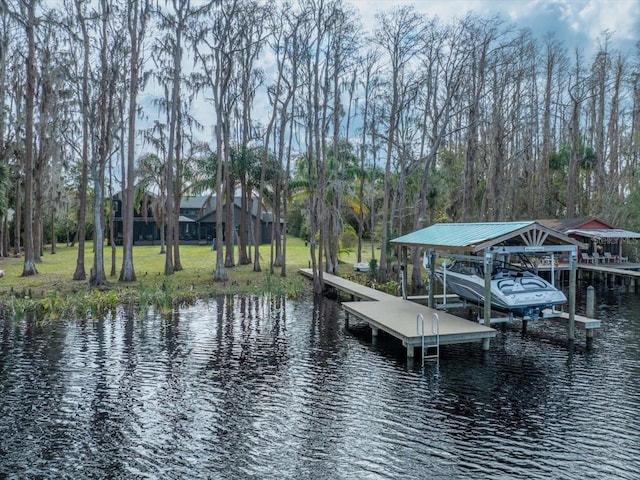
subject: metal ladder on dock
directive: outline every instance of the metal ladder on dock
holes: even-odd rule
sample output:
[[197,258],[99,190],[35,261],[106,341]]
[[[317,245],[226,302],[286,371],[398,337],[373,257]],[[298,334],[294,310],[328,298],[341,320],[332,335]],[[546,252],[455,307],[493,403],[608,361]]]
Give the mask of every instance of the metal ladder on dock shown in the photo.
[[[439,361],[439,349],[440,345],[439,328],[439,315],[435,311],[432,316],[431,327],[431,334],[435,335],[435,344],[426,345],[425,334],[425,320],[423,314],[419,313],[416,318],[416,323],[417,333],[421,335],[421,343],[422,365],[424,365],[425,360]],[[431,354],[427,354],[427,348],[435,348],[435,353]]]

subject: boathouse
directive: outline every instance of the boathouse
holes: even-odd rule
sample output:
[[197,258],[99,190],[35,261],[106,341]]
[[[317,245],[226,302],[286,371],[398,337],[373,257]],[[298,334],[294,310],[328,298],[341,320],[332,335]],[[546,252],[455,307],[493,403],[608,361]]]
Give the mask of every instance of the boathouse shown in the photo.
[[624,250],[623,245],[631,241],[639,241],[640,233],[618,228],[598,218],[592,217],[583,218],[539,220],[540,223],[548,227],[561,232],[587,246],[579,252],[579,261],[589,263],[628,263],[629,253]]
[[575,309],[576,275],[579,249],[588,248],[582,242],[536,221],[517,222],[453,223],[436,224],[391,240],[391,244],[401,248],[401,267],[403,285],[407,285],[407,248],[420,248],[428,258],[429,274],[429,286],[428,305],[434,308],[434,290],[436,257],[454,254],[464,254],[479,258],[484,264],[485,285],[484,298],[484,324],[488,327],[491,323],[491,274],[493,263],[499,255],[523,254],[554,263],[554,256],[561,255],[566,257],[570,266],[568,305],[569,339],[575,340]]

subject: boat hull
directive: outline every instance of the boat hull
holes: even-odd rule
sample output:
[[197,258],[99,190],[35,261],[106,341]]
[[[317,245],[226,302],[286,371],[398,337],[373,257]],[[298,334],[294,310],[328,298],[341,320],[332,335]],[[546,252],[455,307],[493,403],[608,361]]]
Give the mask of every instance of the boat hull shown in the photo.
[[[566,303],[567,299],[563,293],[541,278],[532,274],[520,276],[500,276],[492,277],[491,284],[491,304],[493,308],[521,315],[536,315],[546,308]],[[472,303],[485,304],[485,297],[484,278],[477,275],[462,274],[454,272],[446,272],[446,286],[447,290]],[[436,271],[439,280],[445,284],[445,275],[443,271]]]

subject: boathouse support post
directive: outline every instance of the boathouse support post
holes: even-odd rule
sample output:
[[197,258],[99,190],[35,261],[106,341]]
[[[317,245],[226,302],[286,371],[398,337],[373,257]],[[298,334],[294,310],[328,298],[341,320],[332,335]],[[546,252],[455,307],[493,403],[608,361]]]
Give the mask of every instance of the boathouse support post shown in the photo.
[[576,289],[577,267],[577,248],[574,246],[570,253],[570,262],[569,285],[569,297],[568,301],[569,305],[569,341],[575,341],[575,305]]
[[407,272],[408,271],[407,264],[407,246],[403,245],[401,249],[400,269],[402,289],[402,298],[407,301],[407,291],[408,285],[407,281],[408,277]]
[[[429,273],[428,296],[428,308],[435,308],[434,303],[435,288],[435,284],[436,278],[435,273],[436,253],[434,249],[430,249],[428,252],[429,264]],[[446,292],[443,293],[446,295]]]
[[[486,249],[484,257],[484,326],[491,327],[491,275],[493,267],[493,253]],[[490,344],[490,339],[487,338],[483,340],[483,350],[489,350]]]

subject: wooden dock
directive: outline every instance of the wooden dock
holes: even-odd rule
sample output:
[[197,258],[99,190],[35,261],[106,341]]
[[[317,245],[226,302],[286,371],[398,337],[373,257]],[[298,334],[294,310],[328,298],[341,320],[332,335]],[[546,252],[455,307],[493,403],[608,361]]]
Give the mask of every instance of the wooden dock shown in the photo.
[[[375,300],[379,301],[396,300],[402,300],[398,297],[345,279],[338,276],[327,273],[323,273],[324,283],[340,291],[350,295],[353,300]],[[308,278],[313,278],[313,270],[308,268],[306,269],[300,269],[299,273]]]
[[[599,319],[591,318],[575,314],[574,318],[575,324],[578,326],[583,328],[588,331],[601,327],[601,322]],[[569,322],[569,315],[567,312],[557,311],[546,311],[546,310],[542,312],[544,314],[543,318],[546,319],[557,320],[565,322]]]
[[[514,321],[532,321],[555,320],[566,322],[570,321],[568,312],[558,310],[544,309],[541,317],[535,316],[535,317],[511,315],[507,316],[497,316],[490,319],[490,324],[505,323],[510,323]],[[576,325],[586,330],[596,329],[601,327],[601,321],[597,319],[574,314],[574,320]]]
[[[448,313],[432,309],[414,302],[399,298],[327,273],[322,273],[325,284],[351,295],[353,299],[362,300],[341,303],[348,320],[350,315],[369,324],[372,329],[372,336],[377,336],[380,330],[400,340],[407,349],[407,358],[414,358],[416,347],[427,347],[458,343],[468,343],[483,340],[488,349],[488,341],[496,336],[496,330]],[[301,269],[300,274],[311,278],[313,272],[309,269]],[[434,314],[437,315],[438,322],[434,323]]]
[[637,270],[640,266],[639,264],[613,264],[601,263],[595,264],[579,263],[578,267],[583,270],[587,271],[631,277],[638,279],[640,278],[640,271]]
[[[496,337],[496,330],[448,313],[435,310],[408,300],[397,299],[393,301],[376,301],[346,302],[341,305],[346,313],[368,323],[372,329],[373,336],[377,336],[379,329],[401,340],[403,344],[407,349],[407,358],[413,358],[415,347],[421,347],[424,343],[425,347],[459,343],[469,343]],[[422,320],[424,318],[424,341],[422,335],[423,327]],[[434,315],[437,315],[437,322],[434,321]]]

